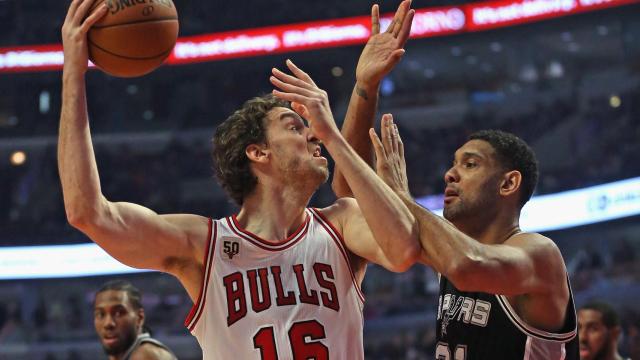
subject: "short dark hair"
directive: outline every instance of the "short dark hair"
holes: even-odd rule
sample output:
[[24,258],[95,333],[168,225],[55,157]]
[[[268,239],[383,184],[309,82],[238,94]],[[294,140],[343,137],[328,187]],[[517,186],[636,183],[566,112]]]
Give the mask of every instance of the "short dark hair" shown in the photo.
[[601,313],[602,321],[607,328],[611,328],[615,327],[620,326],[620,320],[618,315],[614,308],[610,304],[600,301],[592,301],[582,306],[579,310],[592,310]]
[[242,205],[245,197],[254,191],[258,180],[251,170],[249,160],[245,153],[247,146],[253,144],[266,143],[266,127],[265,120],[268,113],[275,107],[283,107],[290,108],[290,103],[279,99],[271,95],[267,95],[251,99],[245,102],[241,108],[236,111],[217,127],[212,141],[213,145],[212,156],[214,164],[214,174],[221,186],[238,205]]
[[471,134],[467,140],[482,140],[488,142],[494,149],[497,155],[498,161],[506,171],[517,170],[522,174],[520,206],[522,207],[531,197],[537,184],[539,175],[538,168],[538,163],[534,151],[527,145],[525,141],[513,134],[498,130],[482,130]]
[[142,309],[142,295],[139,289],[128,281],[119,279],[106,282],[96,293],[96,298],[98,294],[103,292],[112,290],[115,291],[124,291],[128,294],[128,298],[132,307],[136,310]]

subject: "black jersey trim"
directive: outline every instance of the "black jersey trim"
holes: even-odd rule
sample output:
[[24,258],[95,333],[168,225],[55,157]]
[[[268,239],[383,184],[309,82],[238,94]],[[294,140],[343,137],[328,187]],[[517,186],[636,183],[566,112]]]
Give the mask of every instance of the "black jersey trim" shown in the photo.
[[500,305],[507,316],[516,327],[517,328],[526,335],[531,337],[538,338],[549,341],[563,342],[567,342],[573,339],[576,335],[576,329],[566,333],[553,333],[537,329],[525,323],[515,312],[504,295],[495,295]]

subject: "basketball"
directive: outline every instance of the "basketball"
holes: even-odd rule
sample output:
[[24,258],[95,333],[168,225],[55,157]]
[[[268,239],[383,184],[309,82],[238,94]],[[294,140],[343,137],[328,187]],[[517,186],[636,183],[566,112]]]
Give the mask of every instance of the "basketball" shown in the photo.
[[101,19],[89,30],[88,37],[89,58],[98,68],[111,75],[119,77],[137,77],[148,73],[159,67],[172,51],[177,39],[179,26],[176,8],[171,0],[95,0],[91,12],[106,1],[108,9],[106,15]]

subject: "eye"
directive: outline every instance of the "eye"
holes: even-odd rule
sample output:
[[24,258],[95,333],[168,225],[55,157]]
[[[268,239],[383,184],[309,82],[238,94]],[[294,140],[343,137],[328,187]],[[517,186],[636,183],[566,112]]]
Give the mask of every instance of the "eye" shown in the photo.
[[471,161],[467,161],[462,165],[466,168],[473,168],[477,166],[477,164],[475,162]]

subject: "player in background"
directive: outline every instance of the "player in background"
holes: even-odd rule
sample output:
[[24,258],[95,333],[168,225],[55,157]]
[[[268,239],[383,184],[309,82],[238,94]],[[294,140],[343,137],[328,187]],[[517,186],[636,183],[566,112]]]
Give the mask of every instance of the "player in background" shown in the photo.
[[97,292],[94,301],[94,325],[104,350],[110,360],[173,360],[177,359],[168,347],[152,337],[145,325],[145,311],[142,305],[142,293],[128,281],[120,280],[106,282]]
[[618,344],[621,334],[620,320],[616,312],[611,305],[603,302],[591,302],[580,307],[578,311],[578,329],[580,340],[579,344],[581,360],[624,360],[618,351]]

